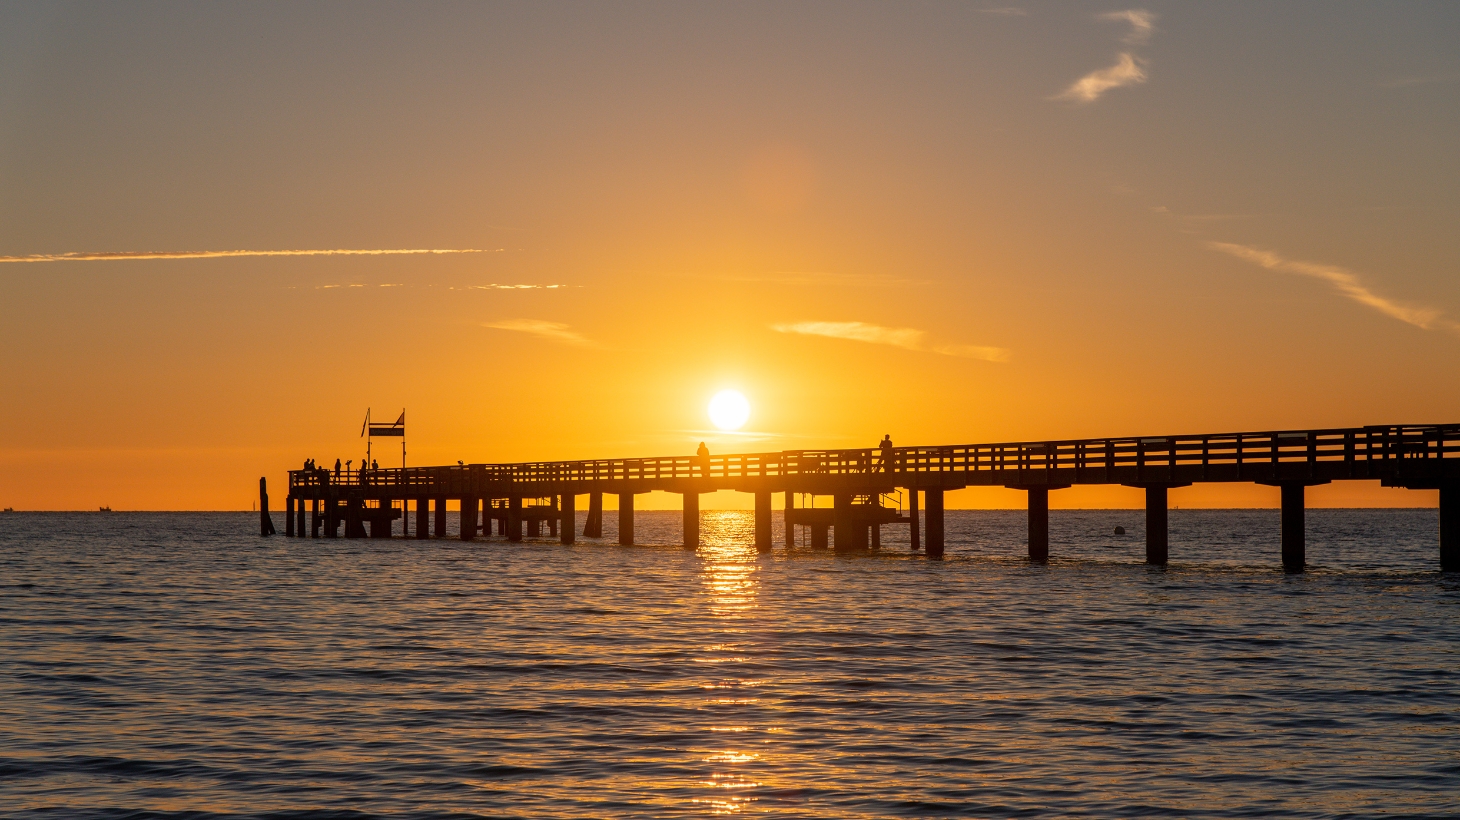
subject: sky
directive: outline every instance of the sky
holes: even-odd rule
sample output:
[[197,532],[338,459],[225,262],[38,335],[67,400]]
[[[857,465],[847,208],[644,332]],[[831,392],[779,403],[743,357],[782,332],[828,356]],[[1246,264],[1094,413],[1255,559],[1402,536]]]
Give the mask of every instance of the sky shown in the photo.
[[[0,506],[34,509],[249,509],[261,475],[276,483],[305,459],[361,458],[360,420],[408,414],[410,464],[684,455],[705,439],[715,453],[794,449],[918,445],[1460,421],[1460,3],[998,3],[8,3],[0,6]],[[1434,494],[1347,483],[1309,490],[1316,505],[1434,505]],[[1276,506],[1276,488],[1210,484],[1172,491],[1175,506]],[[753,412],[743,432],[711,433],[705,405],[725,388],[743,391]],[[1140,506],[1141,491],[1116,487],[1054,492],[1055,507]],[[951,507],[1022,506],[1023,493],[993,488],[951,494]],[[722,492],[705,507],[749,504]]]

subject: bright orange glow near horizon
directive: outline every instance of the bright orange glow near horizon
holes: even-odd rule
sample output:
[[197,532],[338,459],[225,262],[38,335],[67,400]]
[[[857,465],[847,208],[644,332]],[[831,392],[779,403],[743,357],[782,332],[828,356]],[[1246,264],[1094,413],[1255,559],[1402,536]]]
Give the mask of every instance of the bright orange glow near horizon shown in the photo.
[[[808,5],[785,6],[485,6],[409,8],[10,6],[0,11],[0,506],[34,509],[249,509],[261,474],[280,487],[287,468],[363,457],[359,426],[366,408],[408,408],[411,465],[690,454],[701,440],[718,453],[874,446],[888,432],[899,446],[1459,421],[1460,233],[1453,231],[1460,117],[1452,103],[1454,12],[1446,7],[1362,8],[1322,24],[1282,6],[1153,8],[1144,27],[1057,4],[1005,8]],[[1312,489],[1314,505],[1434,505],[1433,494],[1353,484]],[[1177,506],[1276,506],[1272,487],[1205,485],[1172,491]],[[1137,489],[1083,487],[1052,494],[1054,506],[1141,506]],[[729,385],[754,401],[742,425],[713,425],[705,402]],[[1016,491],[971,489],[949,495],[949,507],[1022,507]],[[702,506],[749,506],[750,499],[718,492]]]

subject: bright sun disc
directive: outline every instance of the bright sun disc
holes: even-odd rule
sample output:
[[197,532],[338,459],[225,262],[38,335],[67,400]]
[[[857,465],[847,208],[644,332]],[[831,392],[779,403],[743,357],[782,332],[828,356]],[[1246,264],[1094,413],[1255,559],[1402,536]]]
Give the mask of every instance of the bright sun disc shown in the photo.
[[711,400],[708,407],[708,414],[714,425],[721,430],[735,430],[740,428],[748,421],[750,410],[748,400],[740,392],[733,390],[723,390],[715,395]]

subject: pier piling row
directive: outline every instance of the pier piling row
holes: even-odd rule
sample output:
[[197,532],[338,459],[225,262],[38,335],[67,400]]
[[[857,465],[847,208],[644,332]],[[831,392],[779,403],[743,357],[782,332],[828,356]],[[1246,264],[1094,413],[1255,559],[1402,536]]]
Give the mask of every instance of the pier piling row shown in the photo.
[[[798,526],[808,532],[810,548],[857,552],[880,545],[882,524],[908,524],[910,547],[936,559],[945,554],[944,492],[972,486],[1003,486],[1028,492],[1028,557],[1037,563],[1049,559],[1048,493],[1079,484],[1118,484],[1146,490],[1146,560],[1164,566],[1169,556],[1167,500],[1170,489],[1206,482],[1252,482],[1281,488],[1280,556],[1285,570],[1300,573],[1305,565],[1304,495],[1307,487],[1343,480],[1379,480],[1384,486],[1440,490],[1440,566],[1445,571],[1460,571],[1460,425],[1401,425],[1329,429],[850,450],[806,450],[751,454],[424,467],[337,472],[321,469],[291,470],[285,510],[287,536],[305,537],[305,503],[313,515],[308,534],[320,537],[367,537],[389,537],[396,518],[409,529],[408,504],[416,504],[415,537],[431,537],[445,537],[447,500],[460,502],[459,538],[469,540],[496,532],[514,542],[540,534],[544,526],[565,545],[575,543],[576,496],[589,495],[584,537],[602,537],[602,494],[618,494],[618,543],[634,544],[634,495],[658,490],[683,494],[683,544],[691,550],[699,545],[699,494],[729,489],[755,495],[755,546],[762,552],[771,550],[771,493],[785,492],[785,543],[795,546]],[[796,495],[831,496],[833,507],[796,506]],[[264,480],[260,479],[262,534],[271,534]],[[907,514],[882,501],[899,490],[907,494]]]

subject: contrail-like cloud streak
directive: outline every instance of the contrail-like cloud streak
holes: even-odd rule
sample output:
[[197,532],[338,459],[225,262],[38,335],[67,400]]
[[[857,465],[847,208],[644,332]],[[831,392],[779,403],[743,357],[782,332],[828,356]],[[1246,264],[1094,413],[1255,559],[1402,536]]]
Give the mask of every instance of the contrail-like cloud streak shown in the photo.
[[977,359],[994,362],[1008,362],[1010,354],[1008,350],[996,347],[965,345],[946,345],[929,347],[924,344],[926,332],[911,328],[890,328],[862,322],[801,322],[776,324],[770,327],[777,332],[804,335],[818,336],[887,345],[913,351],[930,352],[956,357]]
[[0,256],[0,263],[27,263],[50,262],[185,259],[199,259],[245,257],[312,256],[359,256],[467,254],[500,252],[504,249],[309,249],[305,250],[237,250],[215,251],[151,252],[118,252],[43,254],[19,256]]
[[1252,263],[1269,270],[1289,272],[1325,281],[1346,297],[1390,317],[1426,330],[1440,328],[1460,333],[1460,324],[1444,318],[1439,310],[1422,307],[1407,306],[1379,295],[1362,284],[1357,274],[1341,267],[1285,258],[1273,252],[1233,243],[1208,242],[1206,247]]
[[568,324],[534,319],[513,319],[488,323],[484,323],[482,327],[525,333],[544,339],[577,346],[593,346],[593,341],[570,329]]

